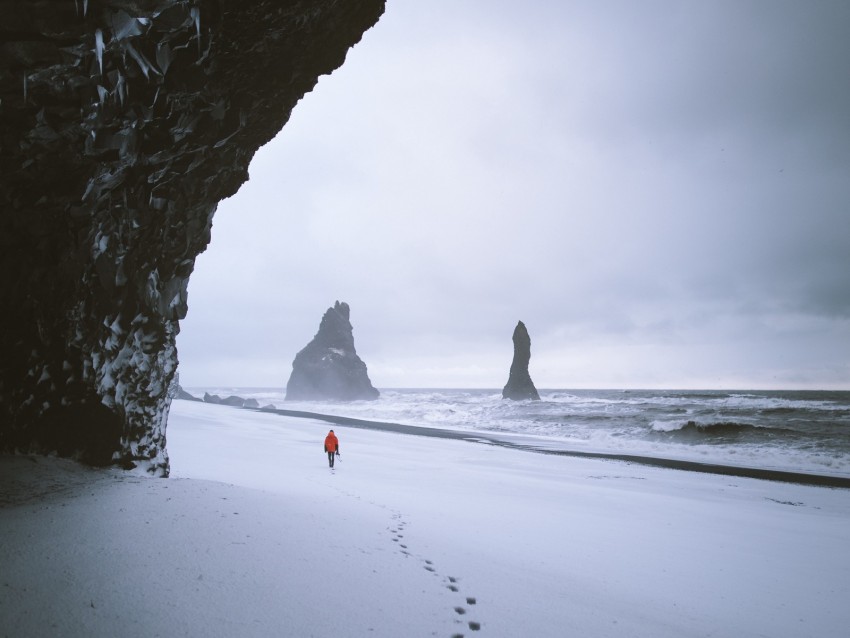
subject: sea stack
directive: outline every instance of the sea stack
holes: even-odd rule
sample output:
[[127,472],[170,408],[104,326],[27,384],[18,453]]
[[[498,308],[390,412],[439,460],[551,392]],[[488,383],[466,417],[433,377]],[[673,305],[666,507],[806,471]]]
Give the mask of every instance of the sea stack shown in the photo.
[[524,322],[519,321],[513,333],[514,354],[509,375],[509,379],[502,393],[503,399],[522,400],[539,400],[540,398],[531,378],[528,369],[530,358],[530,338]]
[[379,391],[373,387],[367,373],[367,366],[356,353],[353,336],[353,328],[350,322],[350,309],[348,303],[336,301],[333,307],[328,309],[322,318],[318,332],[310,343],[297,354],[293,362],[293,369],[287,385],[285,400],[372,400],[379,398]]

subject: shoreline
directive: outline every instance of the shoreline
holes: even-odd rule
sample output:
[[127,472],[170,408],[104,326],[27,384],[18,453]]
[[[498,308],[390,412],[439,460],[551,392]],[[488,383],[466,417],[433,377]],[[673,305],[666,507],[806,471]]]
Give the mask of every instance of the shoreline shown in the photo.
[[629,454],[594,452],[560,449],[550,449],[513,442],[486,434],[403,424],[368,420],[296,410],[261,408],[244,408],[249,410],[297,418],[312,419],[350,427],[412,435],[477,442],[509,448],[551,455],[618,461],[668,469],[765,480],[777,482],[842,489],[850,489],[850,477],[758,468]]
[[[564,459],[551,454],[521,454],[502,444],[459,445],[447,438],[475,442],[474,434],[394,425],[383,429],[355,421],[337,426],[345,453],[334,471],[319,448],[327,426],[313,414],[295,416],[250,409],[230,410],[198,402],[174,401],[168,422],[172,478],[160,479],[112,469],[95,470],[66,459],[1,457],[0,556],[4,579],[0,623],[10,635],[35,638],[51,627],[68,636],[236,635],[261,638],[271,635],[397,637],[466,636],[559,638],[568,635],[614,638],[698,638],[708,635],[755,637],[843,636],[849,623],[850,561],[849,492],[779,482],[735,480],[704,473],[675,473],[638,464],[600,463],[598,459]],[[406,431],[426,436],[394,436]]]

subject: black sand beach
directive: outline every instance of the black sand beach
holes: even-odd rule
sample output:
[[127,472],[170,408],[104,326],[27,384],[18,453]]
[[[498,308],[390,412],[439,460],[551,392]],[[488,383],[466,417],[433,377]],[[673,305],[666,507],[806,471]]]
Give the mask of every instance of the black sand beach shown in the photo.
[[429,437],[464,440],[546,454],[611,460],[677,470],[751,478],[773,481],[834,488],[850,489],[850,478],[836,476],[747,467],[640,455],[619,454],[545,448],[512,441],[489,434],[467,432],[463,431],[367,420],[302,411],[265,408],[258,411],[268,412],[291,417],[313,419],[350,427]]

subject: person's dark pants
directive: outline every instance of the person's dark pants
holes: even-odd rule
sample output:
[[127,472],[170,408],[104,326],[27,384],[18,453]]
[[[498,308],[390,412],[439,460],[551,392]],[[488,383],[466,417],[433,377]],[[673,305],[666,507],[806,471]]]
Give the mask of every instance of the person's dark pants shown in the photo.
[[328,455],[329,463],[329,467],[333,468],[334,466],[334,462],[335,452],[330,452],[329,450]]

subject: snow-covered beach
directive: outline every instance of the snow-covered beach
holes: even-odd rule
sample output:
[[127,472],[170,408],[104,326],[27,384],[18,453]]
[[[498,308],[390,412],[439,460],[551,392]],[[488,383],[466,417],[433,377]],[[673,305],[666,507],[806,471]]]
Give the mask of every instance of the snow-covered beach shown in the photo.
[[595,637],[676,636],[843,636],[850,625],[850,490],[678,471],[610,461],[547,455],[470,442],[333,426],[340,439],[342,458],[332,473],[321,450],[328,423],[194,402],[174,401],[167,431],[173,478],[153,479],[113,470],[88,470],[66,460],[38,457],[0,457],[0,633],[4,636],[591,636]]

